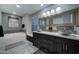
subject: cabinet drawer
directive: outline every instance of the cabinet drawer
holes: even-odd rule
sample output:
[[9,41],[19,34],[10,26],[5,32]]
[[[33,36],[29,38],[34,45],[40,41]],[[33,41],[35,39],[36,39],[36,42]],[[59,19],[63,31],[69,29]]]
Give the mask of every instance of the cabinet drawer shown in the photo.
[[38,41],[41,45],[42,43],[45,44],[52,45],[52,41],[44,39],[39,39]]
[[44,34],[40,34],[39,33],[38,38],[42,37],[40,38],[45,38],[48,39],[52,37],[49,35]]
[[79,41],[70,39],[67,39],[68,46],[69,45],[79,46]]

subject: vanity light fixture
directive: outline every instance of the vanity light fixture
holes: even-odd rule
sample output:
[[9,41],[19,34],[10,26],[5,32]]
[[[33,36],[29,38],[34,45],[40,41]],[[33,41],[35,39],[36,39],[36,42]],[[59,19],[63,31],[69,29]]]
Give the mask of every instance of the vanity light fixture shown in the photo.
[[50,11],[48,11],[46,12],[47,16],[50,16]]
[[19,8],[20,8],[20,5],[17,4],[16,7]]
[[46,17],[46,13],[43,13],[43,16]]
[[56,10],[56,12],[59,12],[61,9],[61,7],[57,7]]
[[45,13],[49,15],[51,13],[48,11]]
[[51,11],[51,14],[54,14],[55,12],[55,10],[53,8]]

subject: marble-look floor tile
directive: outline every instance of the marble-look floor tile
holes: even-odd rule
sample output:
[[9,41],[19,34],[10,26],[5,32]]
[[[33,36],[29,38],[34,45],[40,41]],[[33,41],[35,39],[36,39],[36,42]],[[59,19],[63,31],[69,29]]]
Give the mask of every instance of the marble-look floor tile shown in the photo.
[[34,46],[29,44],[30,45],[23,45],[13,48],[9,50],[7,50],[13,54],[32,54],[38,50],[39,49]]
[[34,54],[46,54],[46,53],[40,50],[36,50],[38,51],[34,52]]

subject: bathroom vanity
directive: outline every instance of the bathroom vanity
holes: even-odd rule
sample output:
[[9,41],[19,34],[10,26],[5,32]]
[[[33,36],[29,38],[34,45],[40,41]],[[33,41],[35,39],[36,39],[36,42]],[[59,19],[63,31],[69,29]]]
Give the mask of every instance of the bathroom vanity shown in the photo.
[[78,54],[79,52],[79,36],[72,35],[68,35],[67,37],[67,35],[63,35],[59,33],[53,32],[49,32],[44,31],[40,32],[33,32],[33,37],[34,41],[33,39],[33,45],[37,47],[47,53],[52,54]]

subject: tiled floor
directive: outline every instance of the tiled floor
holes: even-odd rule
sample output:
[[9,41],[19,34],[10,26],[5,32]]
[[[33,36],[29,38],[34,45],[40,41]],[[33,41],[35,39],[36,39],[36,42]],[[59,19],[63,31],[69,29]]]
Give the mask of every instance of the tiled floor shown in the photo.
[[17,46],[6,51],[0,51],[0,54],[45,54],[45,53],[37,48],[38,47],[33,46],[33,44],[31,42],[27,41],[27,43],[22,45]]
[[33,54],[46,54],[46,53],[40,50],[38,50]]
[[8,52],[10,52],[12,54],[32,54],[38,50],[39,49],[32,45],[34,44],[30,43],[30,45],[28,40],[27,43],[13,48],[8,50]]
[[11,52],[13,54],[32,54],[38,50],[39,49],[31,45],[26,45],[28,46],[25,45],[21,45],[23,46],[16,47],[8,51]]

